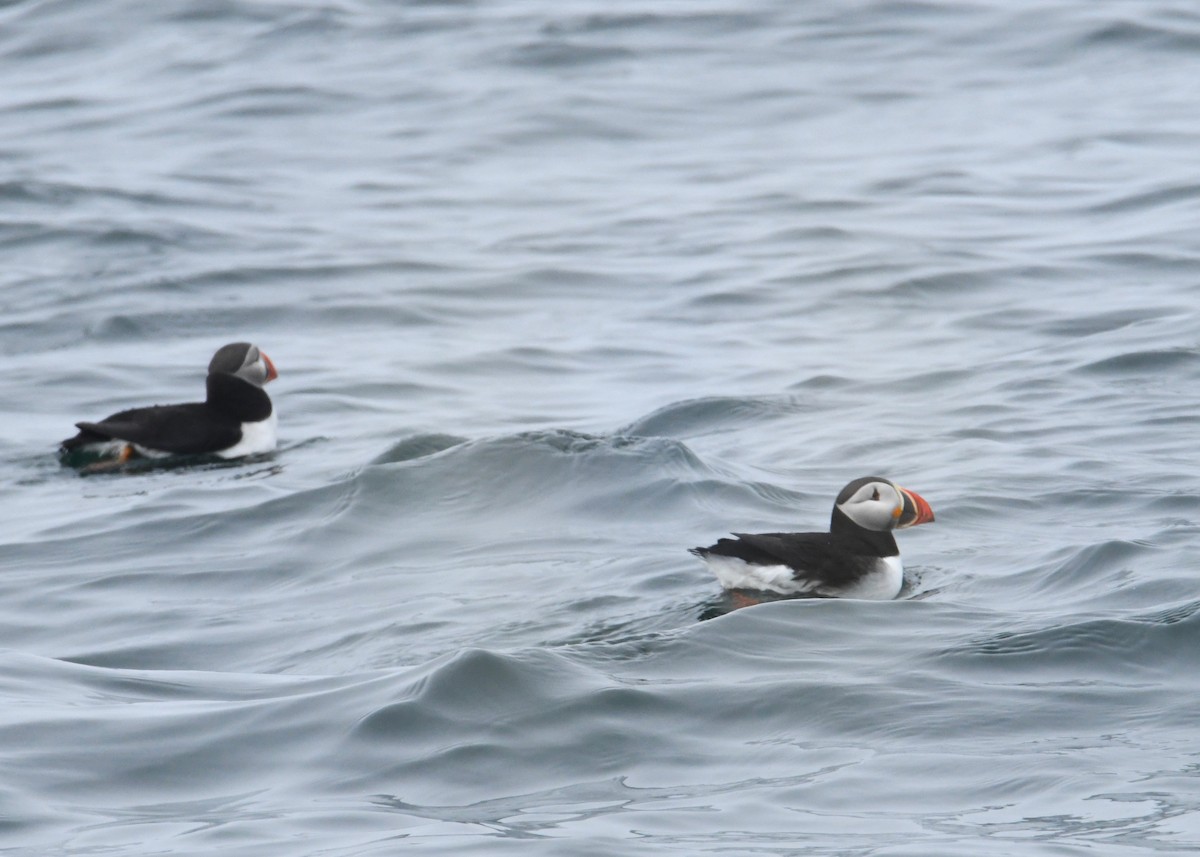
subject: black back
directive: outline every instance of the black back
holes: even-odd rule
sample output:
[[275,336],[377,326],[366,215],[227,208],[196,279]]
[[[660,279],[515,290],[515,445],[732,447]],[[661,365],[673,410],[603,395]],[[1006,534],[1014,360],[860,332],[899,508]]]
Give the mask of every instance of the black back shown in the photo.
[[224,372],[213,372],[206,379],[207,397],[205,402],[135,408],[114,414],[99,422],[81,422],[76,424],[80,431],[77,435],[62,442],[62,448],[69,451],[94,443],[110,440],[126,441],[150,449],[181,455],[215,453],[235,445],[242,439],[241,423],[262,421],[272,414],[272,404],[265,391],[251,383]]
[[734,534],[734,539],[724,538],[709,547],[691,549],[692,553],[702,557],[710,555],[725,556],[760,565],[785,565],[794,570],[796,579],[809,579],[835,586],[848,585],[874,570],[878,559],[899,554],[892,532],[873,532],[860,527],[835,508],[830,533],[796,533]]
[[137,444],[146,448],[176,454],[202,454],[220,451],[236,444],[242,437],[240,421],[214,410],[206,403],[189,403],[132,409],[117,413],[97,423],[85,422],[76,423],[81,433],[62,442],[63,449],[71,450],[97,441],[116,440]]

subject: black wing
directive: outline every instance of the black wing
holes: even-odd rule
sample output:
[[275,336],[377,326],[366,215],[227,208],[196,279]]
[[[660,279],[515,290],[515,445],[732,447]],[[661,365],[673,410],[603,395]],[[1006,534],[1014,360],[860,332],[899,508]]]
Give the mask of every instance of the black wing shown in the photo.
[[63,441],[62,446],[69,450],[92,442],[107,440],[121,440],[159,451],[182,455],[211,453],[226,449],[241,440],[241,425],[235,420],[219,413],[202,403],[146,407],[122,411],[99,422],[81,422],[76,424],[81,431],[77,436]]
[[702,557],[712,554],[740,559],[748,563],[764,565],[785,565],[792,569],[796,580],[811,580],[834,586],[849,585],[873,569],[879,557],[861,552],[864,546],[827,533],[778,533],[752,534],[734,533],[735,538],[722,538],[715,544],[706,548],[696,548],[691,551]]

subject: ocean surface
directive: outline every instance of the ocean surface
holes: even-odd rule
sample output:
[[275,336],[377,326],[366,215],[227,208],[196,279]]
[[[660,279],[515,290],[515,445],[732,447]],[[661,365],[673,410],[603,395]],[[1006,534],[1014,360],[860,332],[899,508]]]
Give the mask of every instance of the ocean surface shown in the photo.
[[[1117,857],[1200,852],[1200,15],[1195,2],[1091,0],[633,2],[302,0],[6,0],[0,21],[0,854],[340,857],[391,855],[838,855],[842,857]],[[908,581],[896,602],[792,600],[734,609],[689,549],[731,532],[822,529],[842,485],[868,473],[891,477],[930,501],[937,523],[898,534]],[[74,424],[132,406],[200,399],[211,353],[237,339],[256,342],[278,365],[279,451],[256,459],[79,475],[54,455]]]

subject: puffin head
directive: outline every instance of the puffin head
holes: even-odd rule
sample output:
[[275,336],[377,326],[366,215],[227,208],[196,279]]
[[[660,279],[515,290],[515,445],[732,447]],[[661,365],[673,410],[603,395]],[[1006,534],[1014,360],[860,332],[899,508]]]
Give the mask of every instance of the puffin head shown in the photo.
[[227,373],[243,379],[259,387],[278,377],[276,369],[270,358],[255,345],[242,342],[228,344],[217,350],[209,364],[208,374]]
[[851,521],[866,530],[883,532],[935,521],[931,506],[921,496],[880,477],[864,477],[852,481],[842,489],[835,501],[835,510],[839,510]]

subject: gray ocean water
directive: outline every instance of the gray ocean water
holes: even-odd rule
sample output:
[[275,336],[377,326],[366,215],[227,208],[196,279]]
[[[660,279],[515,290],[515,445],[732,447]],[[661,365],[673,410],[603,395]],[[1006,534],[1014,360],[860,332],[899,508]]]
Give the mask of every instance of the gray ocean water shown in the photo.
[[[1200,10],[1191,2],[883,2],[384,2],[380,0],[11,0],[0,4],[0,721],[0,852],[16,855],[462,855],[828,855],[886,857],[1187,854],[1200,850],[1200,525]],[[733,531],[820,529],[845,482],[877,472],[923,494],[938,522],[899,535],[909,580],[897,602],[786,601],[727,612],[714,579],[685,549]],[[240,338],[258,343],[278,365],[279,451],[262,459],[80,477],[53,454],[74,423],[137,405],[198,399],[211,352]]]

